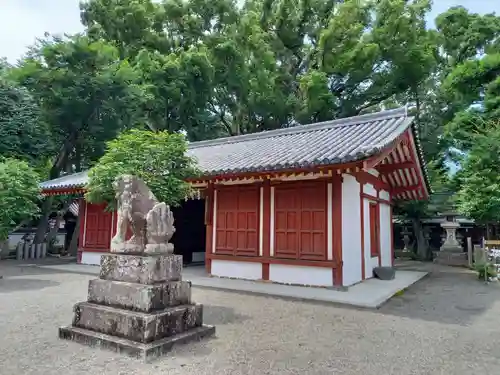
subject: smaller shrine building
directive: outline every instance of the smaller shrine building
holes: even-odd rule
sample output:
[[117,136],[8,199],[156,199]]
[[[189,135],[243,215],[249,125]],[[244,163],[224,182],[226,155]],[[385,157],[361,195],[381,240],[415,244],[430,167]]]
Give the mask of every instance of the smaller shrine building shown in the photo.
[[[190,143],[188,153],[197,160],[204,176],[189,181],[198,193],[173,210],[176,230],[172,241],[177,252],[190,262],[204,259],[207,272],[214,276],[266,281],[298,285],[325,286],[350,286],[373,276],[373,267],[392,266],[394,257],[392,207],[396,200],[417,200],[429,198],[429,186],[414,118],[404,108],[372,114],[233,137]],[[101,253],[109,252],[110,242],[116,230],[116,214],[104,211],[104,206],[90,204],[81,199],[78,262],[98,265]],[[42,183],[41,188],[45,195],[83,193],[88,179],[86,171]]]

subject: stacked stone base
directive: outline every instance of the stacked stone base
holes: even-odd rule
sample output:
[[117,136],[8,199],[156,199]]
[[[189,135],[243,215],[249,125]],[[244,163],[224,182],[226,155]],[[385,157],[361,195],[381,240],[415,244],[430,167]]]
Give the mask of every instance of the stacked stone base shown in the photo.
[[73,340],[85,344],[110,349],[144,359],[159,356],[167,352],[176,344],[184,343],[215,334],[215,327],[203,325],[203,305],[191,302],[191,282],[181,280],[182,256],[172,255],[159,256],[103,255],[101,261],[100,279],[89,281],[88,301],[77,303],[74,308],[74,318],[71,326],[58,329],[60,338]]
[[460,251],[446,250],[442,250],[434,253],[434,263],[443,265],[454,266],[468,266],[467,253],[462,252],[460,248]]

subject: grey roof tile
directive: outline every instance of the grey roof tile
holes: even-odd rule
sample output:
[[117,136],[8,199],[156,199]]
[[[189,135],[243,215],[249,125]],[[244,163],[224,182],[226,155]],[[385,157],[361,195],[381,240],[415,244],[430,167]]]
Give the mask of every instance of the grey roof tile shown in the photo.
[[252,134],[192,143],[189,147],[189,154],[196,158],[201,169],[204,173],[210,175],[275,170],[335,164],[360,160],[377,153],[404,132],[413,122],[413,117],[406,117],[406,109],[400,109],[325,122]]
[[88,171],[84,171],[73,174],[67,175],[51,180],[40,183],[40,188],[43,190],[66,189],[67,188],[77,188],[82,187],[86,185],[88,181]]
[[[197,160],[200,168],[206,175],[215,175],[277,170],[336,164],[357,161],[378,153],[392,142],[413,124],[413,117],[408,117],[405,108],[324,122],[244,135],[190,143],[188,149],[188,154]],[[84,186],[88,179],[86,171],[43,183],[41,188],[48,189],[76,186]],[[424,166],[421,150],[419,150],[420,163]],[[419,133],[414,129],[415,136]]]

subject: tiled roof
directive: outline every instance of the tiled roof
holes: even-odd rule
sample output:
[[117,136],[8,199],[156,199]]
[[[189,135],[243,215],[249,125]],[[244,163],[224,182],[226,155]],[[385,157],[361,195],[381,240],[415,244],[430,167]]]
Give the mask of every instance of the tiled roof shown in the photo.
[[84,171],[78,173],[67,175],[51,180],[40,183],[40,189],[45,190],[64,189],[79,188],[83,187],[87,184],[88,180],[88,171]]
[[[205,175],[218,175],[300,168],[324,165],[329,165],[357,161],[379,153],[413,124],[413,117],[408,117],[405,108],[393,110],[307,125],[303,125],[258,133],[190,143],[188,153],[195,158]],[[51,189],[84,186],[88,179],[86,171],[43,183],[42,189]],[[423,159],[419,149],[422,166]]]
[[413,122],[413,118],[406,115],[406,108],[324,122],[251,134],[192,143],[189,148],[189,154],[197,158],[200,169],[207,175],[266,171],[309,167],[313,166],[337,164],[356,161],[378,153],[406,130]]

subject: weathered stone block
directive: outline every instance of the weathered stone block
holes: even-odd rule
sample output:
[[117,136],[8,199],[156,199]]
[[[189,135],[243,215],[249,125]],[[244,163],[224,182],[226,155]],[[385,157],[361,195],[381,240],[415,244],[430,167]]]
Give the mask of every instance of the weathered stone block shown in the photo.
[[182,268],[182,255],[166,255],[148,256],[132,255],[106,254],[101,256],[100,278],[106,280],[110,280],[144,284],[154,284],[169,281],[180,281]]
[[393,280],[395,277],[395,272],[394,268],[390,267],[376,267],[372,269],[375,277],[381,280]]
[[191,282],[187,281],[172,281],[160,284],[148,285],[109,280],[96,279],[89,281],[88,298],[88,302],[110,306],[114,306],[135,311],[149,312],[179,305],[187,305],[191,304]]
[[187,331],[175,336],[168,337],[149,343],[140,343],[125,339],[72,326],[59,328],[59,337],[62,339],[72,340],[90,346],[102,348],[121,353],[147,361],[160,356],[171,350],[174,345],[183,344],[211,336],[215,334],[215,326],[202,325],[191,330]]
[[151,313],[146,313],[120,309],[107,306],[98,305],[86,302],[82,302],[75,305],[74,312],[73,326],[128,339],[136,342],[147,343],[184,332],[188,330],[202,325],[203,306],[199,304],[178,306]]

